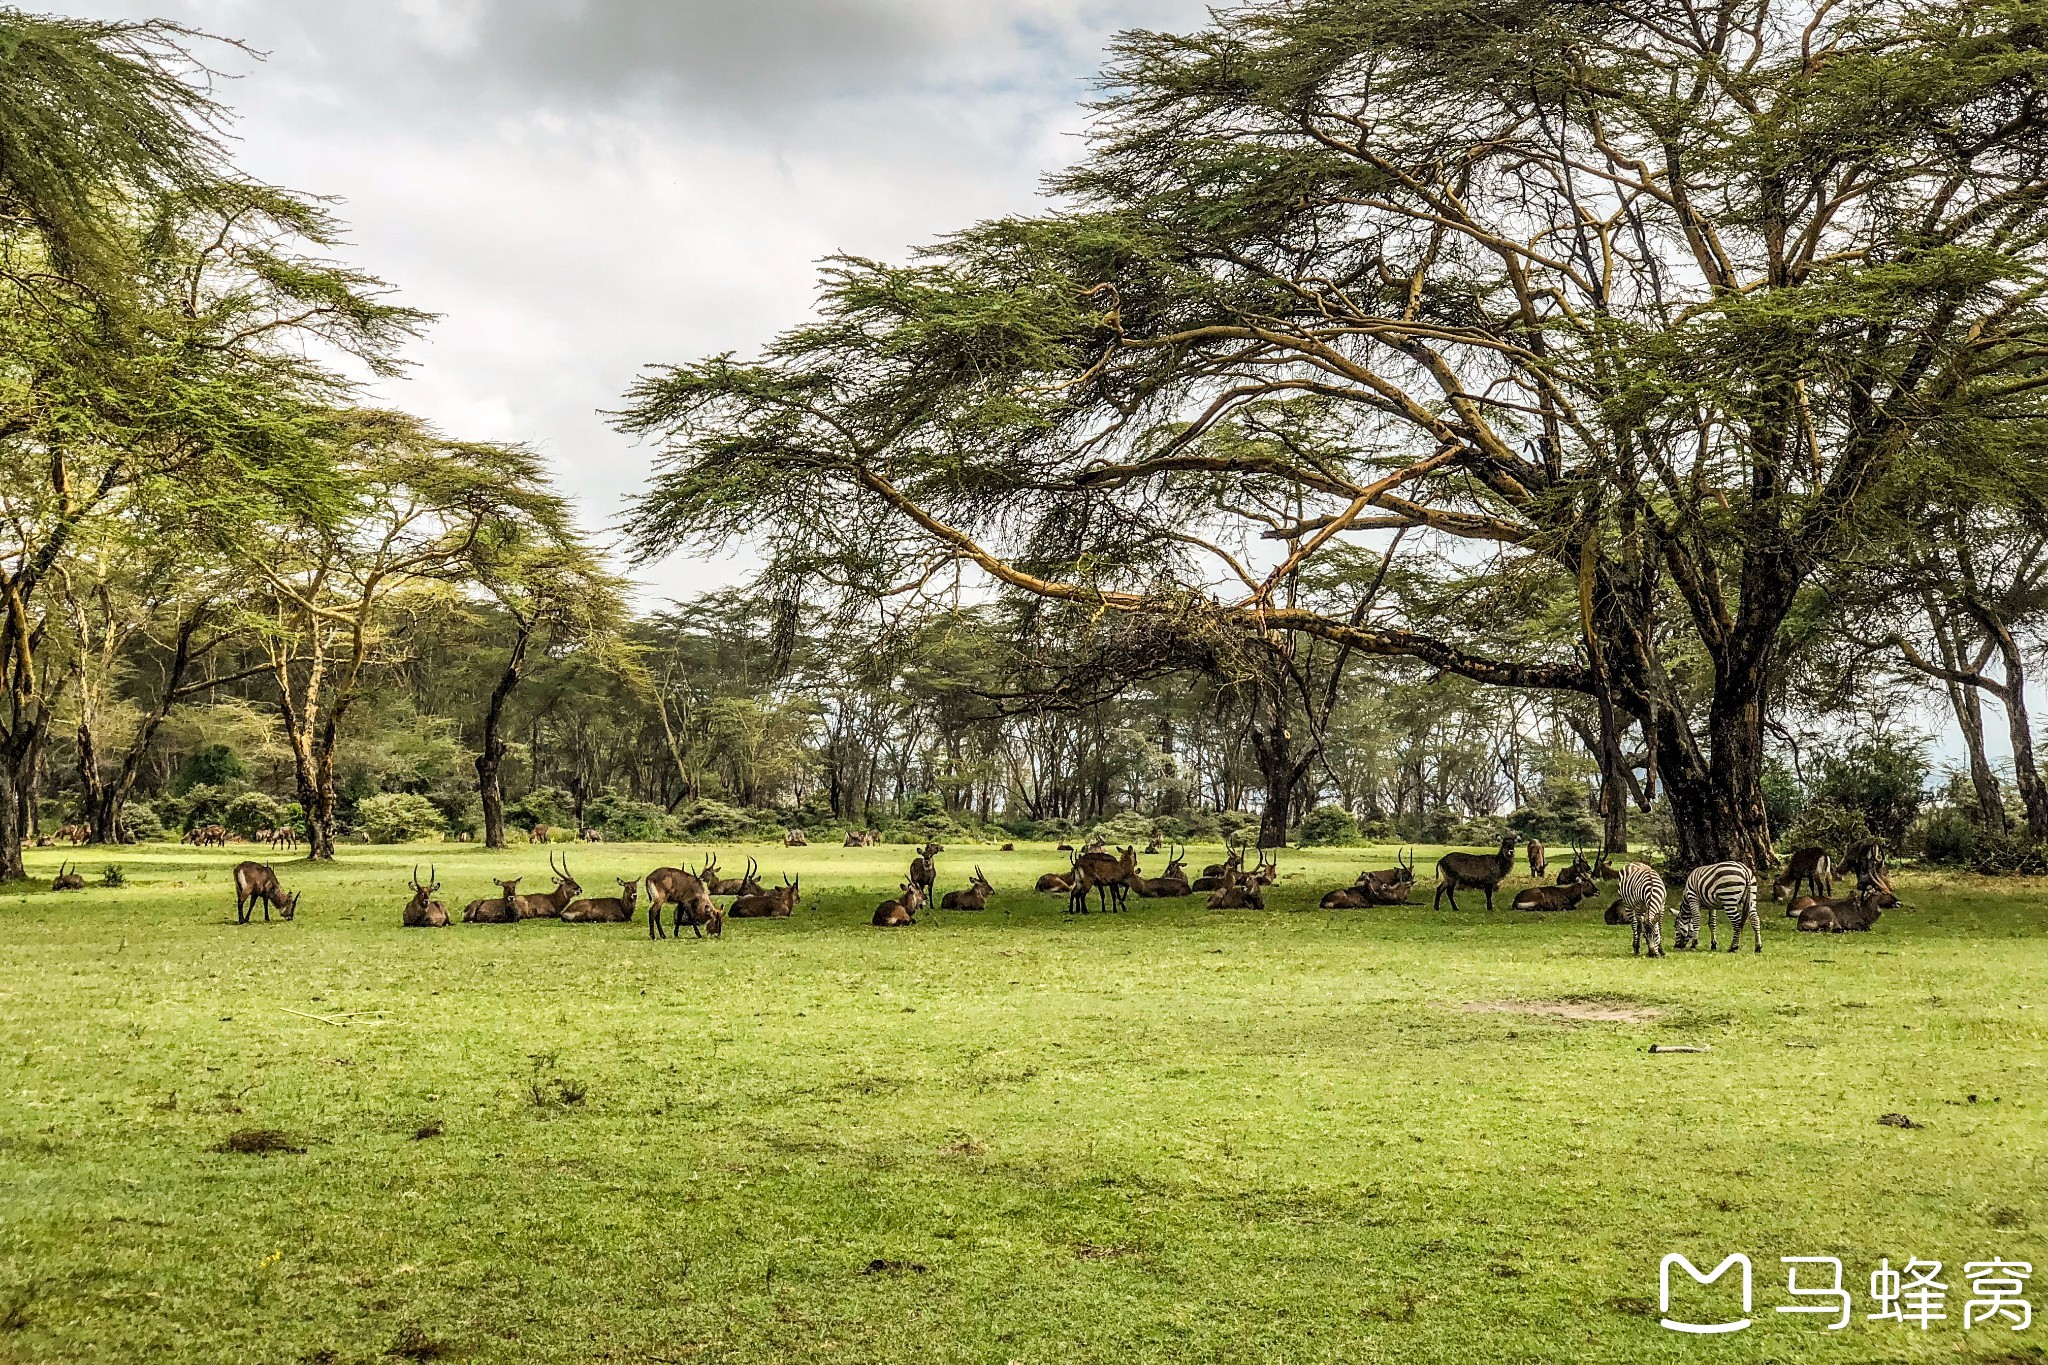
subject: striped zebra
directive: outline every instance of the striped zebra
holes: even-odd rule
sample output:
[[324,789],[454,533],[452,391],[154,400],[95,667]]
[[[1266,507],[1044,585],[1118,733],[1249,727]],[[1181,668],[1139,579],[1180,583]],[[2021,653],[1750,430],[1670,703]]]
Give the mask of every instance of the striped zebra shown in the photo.
[[1648,955],[1653,958],[1663,957],[1662,922],[1666,907],[1666,887],[1662,875],[1646,863],[1632,863],[1623,868],[1619,876],[1618,900],[1623,918],[1634,926],[1632,952],[1640,954],[1647,943]]
[[1718,950],[1715,916],[1717,909],[1729,919],[1733,935],[1729,952],[1738,951],[1741,931],[1746,920],[1752,928],[1756,952],[1761,952],[1761,917],[1758,911],[1758,882],[1752,870],[1739,862],[1723,862],[1697,867],[1688,877],[1678,919],[1680,947],[1696,947],[1700,907],[1704,904],[1709,930],[1710,950]]

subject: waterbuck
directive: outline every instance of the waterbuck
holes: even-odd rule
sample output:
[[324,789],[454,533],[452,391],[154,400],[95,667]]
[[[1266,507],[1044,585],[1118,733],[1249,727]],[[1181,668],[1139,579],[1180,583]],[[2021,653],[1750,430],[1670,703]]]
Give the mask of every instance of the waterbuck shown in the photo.
[[743,896],[735,901],[728,913],[733,918],[790,918],[800,897],[800,877],[792,880],[785,875],[783,885],[777,888]]
[[1036,892],[1066,894],[1071,892],[1072,887],[1079,875],[1077,865],[1071,867],[1067,873],[1046,873],[1039,878],[1035,886]]
[[412,895],[402,912],[402,927],[449,927],[450,919],[445,905],[434,897],[440,889],[436,868],[430,868],[429,877],[426,883],[420,882],[416,864],[410,882]]
[[1131,886],[1141,898],[1153,899],[1186,897],[1194,893],[1185,866],[1186,850],[1182,847],[1168,845],[1169,862],[1161,875],[1155,878],[1133,876]]
[[939,905],[942,910],[985,911],[994,890],[977,864],[967,889],[947,892]]
[[1106,912],[1110,909],[1123,910],[1131,881],[1137,874],[1137,854],[1134,846],[1126,846],[1115,859],[1102,851],[1083,851],[1076,860],[1076,875],[1069,891],[1069,913],[1087,913],[1086,903],[1090,890],[1096,893],[1099,908]]
[[1226,859],[1223,863],[1206,866],[1201,877],[1192,883],[1192,891],[1197,892],[1207,892],[1219,890],[1224,886],[1226,877],[1234,880],[1242,871],[1243,845],[1226,845]]
[[1596,894],[1596,884],[1589,876],[1567,886],[1539,886],[1526,889],[1516,894],[1510,908],[1523,911],[1556,912],[1575,910],[1580,901]]
[[620,888],[620,895],[613,897],[579,899],[563,909],[559,917],[565,923],[630,923],[634,916],[639,885],[638,881],[614,877]]
[[663,867],[652,871],[645,879],[649,898],[648,924],[649,938],[668,937],[668,931],[662,924],[661,909],[664,904],[672,906],[673,931],[677,938],[686,923],[701,940],[707,927],[713,937],[722,937],[724,912],[711,897],[704,883],[697,874],[679,868]]
[[1809,846],[1796,851],[1790,856],[1782,873],[1773,883],[1771,897],[1775,901],[1783,901],[1796,896],[1803,884],[1812,897],[1823,900],[1832,896],[1832,861],[1825,850],[1817,846]]
[[85,881],[72,864],[60,864],[60,872],[53,881],[51,890],[55,892],[77,891],[85,889]]
[[1415,879],[1413,853],[1411,849],[1398,852],[1396,868],[1362,871],[1357,882],[1359,887],[1370,888],[1366,904],[1383,905],[1406,903]]
[[249,924],[255,901],[263,902],[265,923],[269,922],[271,908],[277,908],[283,920],[293,920],[300,898],[299,893],[284,893],[274,871],[270,866],[250,861],[237,864],[233,873],[236,890],[238,924]]
[[581,896],[582,888],[569,872],[565,856],[560,866],[556,866],[555,855],[550,855],[550,867],[558,881],[552,891],[522,898],[521,913],[523,918],[559,918],[565,906]]
[[553,832],[552,827],[542,824],[536,824],[530,828],[528,836],[529,845],[550,842]]
[[1572,884],[1584,878],[1594,877],[1594,868],[1583,852],[1575,846],[1573,861],[1557,874],[1555,884],[1562,886]]
[[1498,852],[1493,855],[1454,853],[1444,855],[1437,864],[1438,885],[1432,907],[1436,909],[1448,894],[1452,910],[1456,912],[1455,892],[1459,889],[1484,891],[1488,912],[1493,910],[1493,897],[1500,884],[1513,869],[1515,840],[1509,836],[1503,838]]
[[1242,877],[1237,872],[1228,871],[1221,878],[1222,884],[1208,896],[1206,907],[1212,910],[1237,909],[1265,909],[1262,884],[1255,879]]
[[764,889],[758,879],[758,863],[753,857],[748,858],[744,874],[739,878],[722,878],[717,875],[718,859],[714,854],[706,863],[700,877],[710,894],[717,896],[748,896],[760,894]]
[[805,832],[800,829],[793,828],[786,830],[783,841],[784,848],[800,848],[809,847]]
[[920,888],[907,881],[900,885],[901,895],[896,899],[882,903],[876,909],[872,921],[873,927],[907,927],[915,924],[915,912],[927,903]]
[[1858,842],[1849,846],[1845,851],[1841,866],[1856,876],[1858,893],[1874,889],[1892,890],[1885,857],[1880,842],[1872,839]]
[[1534,839],[1527,841],[1526,852],[1529,874],[1534,877],[1541,877],[1547,874],[1547,852],[1543,843]]
[[936,843],[927,843],[920,850],[909,866],[908,882],[919,889],[923,898],[921,905],[930,903],[936,880],[936,856],[944,850]]
[[463,914],[463,923],[496,924],[517,924],[524,916],[522,902],[526,899],[518,894],[517,889],[523,877],[508,880],[494,879],[501,891],[501,896],[496,898],[479,898],[469,903]]

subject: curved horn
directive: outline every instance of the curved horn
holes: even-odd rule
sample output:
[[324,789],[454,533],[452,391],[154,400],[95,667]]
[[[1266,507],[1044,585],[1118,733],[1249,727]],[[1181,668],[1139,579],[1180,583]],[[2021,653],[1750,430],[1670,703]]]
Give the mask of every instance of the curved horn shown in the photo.
[[430,865],[429,885],[438,888],[439,885],[437,865]]

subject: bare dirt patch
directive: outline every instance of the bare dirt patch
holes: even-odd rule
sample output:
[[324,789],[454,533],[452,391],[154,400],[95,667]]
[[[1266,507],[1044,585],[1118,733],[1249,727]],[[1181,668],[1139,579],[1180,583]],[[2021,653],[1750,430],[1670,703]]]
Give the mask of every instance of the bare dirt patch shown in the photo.
[[1643,1023],[1661,1018],[1663,1011],[1650,1007],[1613,1001],[1581,1000],[1538,1000],[1534,1001],[1476,1001],[1463,1003],[1458,1007],[1465,1012],[1533,1015],[1587,1022]]

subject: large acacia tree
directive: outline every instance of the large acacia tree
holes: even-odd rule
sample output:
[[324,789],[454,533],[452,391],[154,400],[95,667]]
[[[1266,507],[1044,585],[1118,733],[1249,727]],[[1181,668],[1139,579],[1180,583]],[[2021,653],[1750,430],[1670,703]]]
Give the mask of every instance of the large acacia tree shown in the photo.
[[[1118,43],[1088,158],[1055,182],[1048,212],[976,225],[903,267],[843,259],[829,269],[820,317],[748,364],[724,357],[652,372],[633,392],[624,424],[663,443],[644,523],[718,541],[758,529],[774,564],[797,574],[829,560],[880,587],[944,561],[968,562],[1003,589],[1127,612],[1201,613],[1256,638],[1290,630],[1499,685],[1583,694],[1598,703],[1604,748],[1640,729],[1673,809],[1680,863],[1771,856],[1760,778],[1780,631],[1817,566],[1856,549],[1872,490],[1911,477],[1932,431],[1959,417],[2036,421],[2043,228],[2048,222],[2048,13],[2016,3],[1466,0],[1290,0],[1226,10],[1194,35],[1128,34]],[[1404,554],[1452,587],[1438,615],[1380,603],[1355,620],[1342,601],[1284,604],[1282,587],[1308,563],[1373,544],[1406,528]],[[1570,628],[1536,638],[1469,608],[1533,595],[1575,605]],[[1277,523],[1268,508],[1291,497],[1300,515]]]

